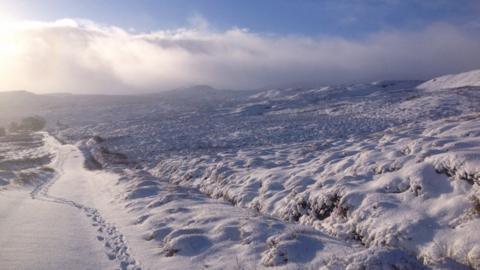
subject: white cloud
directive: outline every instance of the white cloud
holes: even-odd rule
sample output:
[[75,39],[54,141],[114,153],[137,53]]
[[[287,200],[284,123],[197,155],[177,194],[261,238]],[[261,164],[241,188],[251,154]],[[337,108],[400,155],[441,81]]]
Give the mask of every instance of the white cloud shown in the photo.
[[209,29],[210,25],[207,19],[204,17],[199,13],[194,13],[188,20],[192,28],[197,29],[201,31],[205,31]]
[[21,23],[0,28],[0,90],[25,89],[39,92],[116,93],[157,91],[198,84],[206,84],[221,88],[241,89],[301,82],[325,84],[386,79],[426,78],[440,74],[480,68],[480,39],[448,24],[436,24],[417,32],[382,32],[371,35],[362,40],[350,40],[334,37],[312,38],[297,36],[281,36],[260,34],[237,28],[222,32],[209,31],[207,22],[201,17],[197,17],[192,28],[159,31],[150,33],[132,33],[118,27],[98,24],[90,21],[68,19],[52,22]]

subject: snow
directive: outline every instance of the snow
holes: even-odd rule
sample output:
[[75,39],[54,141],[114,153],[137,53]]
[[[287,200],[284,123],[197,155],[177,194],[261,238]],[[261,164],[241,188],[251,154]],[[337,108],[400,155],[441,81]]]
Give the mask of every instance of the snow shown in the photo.
[[[255,268],[263,261],[266,265],[278,265],[304,263],[313,267],[324,263],[318,261],[334,255],[340,251],[346,253],[357,250],[342,242],[305,226],[285,223],[276,219],[260,215],[254,211],[234,207],[227,203],[210,198],[195,189],[178,186],[144,173],[125,171],[124,176],[113,183],[104,185],[105,190],[115,186],[117,191],[113,192],[117,198],[113,204],[121,206],[119,212],[127,210],[130,214],[129,221],[125,222],[126,231],[130,231],[137,245],[130,245],[140,250],[147,244],[153,248],[143,250],[139,258],[146,269],[154,269],[161,264],[163,269],[191,269],[200,266],[216,269],[230,269],[233,262],[239,268]],[[289,249],[293,247],[305,247],[309,253],[302,258],[281,250]],[[116,214],[110,219],[113,220],[120,215]]]
[[[276,149],[261,156],[261,160],[270,160],[270,166],[258,161],[245,166],[238,161],[259,155],[258,149],[219,159],[188,160],[179,164],[172,160],[165,160],[153,169],[154,175],[161,175],[186,186],[192,186],[213,197],[223,198],[238,206],[255,209],[262,213],[270,213],[285,220],[305,224],[346,240],[357,240],[367,246],[384,246],[399,247],[418,256],[430,264],[442,264],[441,259],[450,258],[465,265],[472,265],[476,263],[467,257],[470,252],[475,252],[480,240],[475,232],[480,226],[479,214],[474,209],[473,198],[478,198],[479,154],[480,138],[464,140],[464,134],[477,130],[479,114],[474,114],[474,120],[460,119],[461,128],[455,125],[454,119],[436,121],[427,126],[424,131],[415,136],[406,136],[400,128],[389,129],[386,135],[381,134],[334,149],[313,151],[312,158],[294,165],[281,163],[286,160],[301,160],[305,155],[302,148],[296,149],[291,146]],[[452,128],[437,134],[436,129],[446,125]],[[469,142],[459,145],[459,141]]]
[[418,90],[419,89],[430,91],[466,87],[480,87],[480,70],[475,70],[471,71],[458,74],[448,75],[443,76],[435,78],[424,83],[418,86]]
[[95,232],[90,224],[83,214],[68,206],[31,199],[28,193],[13,191],[0,194],[0,213],[2,217],[0,223],[0,262],[1,268],[6,270],[29,269],[49,270],[54,269],[105,269],[114,267],[104,254],[102,246],[97,244]]
[[[95,221],[96,226],[111,233],[96,235],[125,253],[113,254],[107,249],[106,254],[143,269],[264,269],[423,269],[480,269],[480,192],[480,97],[475,72],[439,78],[422,84],[416,81],[384,81],[364,84],[226,92],[203,86],[146,96],[100,97],[82,97],[56,96],[37,108],[38,113],[49,120],[49,132],[69,145],[62,146],[72,151],[63,158],[64,165],[54,167],[57,174],[71,174],[60,178],[41,196],[58,197]],[[29,154],[34,156],[57,151],[39,143],[39,148]],[[82,168],[84,162],[93,172]]]
[[6,136],[0,137],[0,190],[14,187],[31,186],[35,186],[47,180],[53,176],[53,171],[47,166],[51,160],[51,154],[48,148],[44,145],[42,135],[38,134],[20,134],[10,134]]
[[[102,245],[98,244],[96,231],[92,229],[92,225],[82,212],[61,200],[48,195],[48,188],[53,193],[64,196],[70,192],[78,192],[77,186],[81,186],[84,182],[78,181],[79,174],[72,175],[70,170],[65,170],[64,165],[77,162],[71,154],[76,150],[70,146],[59,146],[52,138],[47,138],[46,147],[50,148],[57,156],[50,165],[60,172],[54,182],[44,182],[34,189],[31,193],[22,188],[12,189],[7,192],[0,193],[0,247],[0,264],[2,269],[107,269],[115,266],[104,254]],[[73,160],[67,160],[66,164],[63,164],[65,155],[71,156]],[[90,193],[81,193],[85,196]],[[58,153],[53,148],[59,149]]]

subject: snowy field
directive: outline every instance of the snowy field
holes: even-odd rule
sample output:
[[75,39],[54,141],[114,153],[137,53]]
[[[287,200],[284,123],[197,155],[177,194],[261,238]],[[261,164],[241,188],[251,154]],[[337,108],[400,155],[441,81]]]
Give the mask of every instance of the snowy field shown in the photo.
[[[143,96],[79,96],[63,95],[36,96],[27,92],[5,93],[27,115],[37,114],[47,119],[49,133],[63,143],[77,145],[85,159],[84,163],[96,176],[88,177],[90,199],[71,199],[109,231],[122,237],[120,248],[129,252],[118,254],[107,249],[106,254],[119,260],[119,265],[125,269],[430,269],[480,269],[480,97],[480,70],[463,74],[443,76],[426,82],[408,81],[389,81],[366,84],[243,91],[224,91],[202,86]],[[58,151],[43,142],[54,138],[42,132],[22,137],[0,137],[0,188],[11,189],[26,181],[33,188],[37,183],[23,179],[25,174],[36,173],[35,178],[61,171],[61,165],[47,167]],[[0,105],[0,124],[25,116],[14,113],[5,102]],[[111,246],[118,242],[108,234],[100,237]],[[62,185],[57,178],[52,187]],[[77,171],[87,170],[79,165]]]

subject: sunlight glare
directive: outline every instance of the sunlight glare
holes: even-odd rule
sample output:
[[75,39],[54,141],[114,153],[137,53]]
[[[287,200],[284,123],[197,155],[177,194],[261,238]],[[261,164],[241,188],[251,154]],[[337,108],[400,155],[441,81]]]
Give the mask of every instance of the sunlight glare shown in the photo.
[[3,9],[0,12],[0,70],[4,76],[11,67],[19,53],[19,45],[17,41],[16,32],[16,25],[18,21],[15,18],[15,17],[9,14]]
[[2,58],[14,56],[15,55],[17,51],[17,47],[15,43],[15,35],[13,30],[14,26],[13,23],[0,22],[0,55]]

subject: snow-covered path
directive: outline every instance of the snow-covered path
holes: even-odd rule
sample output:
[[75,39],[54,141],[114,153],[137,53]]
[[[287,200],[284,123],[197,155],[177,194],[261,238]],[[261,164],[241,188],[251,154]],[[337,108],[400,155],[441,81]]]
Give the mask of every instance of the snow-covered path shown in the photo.
[[14,190],[6,192],[0,194],[0,268],[5,269],[123,269],[135,267],[135,262],[128,253],[128,249],[122,235],[117,230],[114,226],[107,223],[93,206],[91,179],[96,175],[84,169],[83,164],[84,159],[77,147],[70,145],[61,145],[52,138],[47,135],[45,140],[57,154],[51,165],[57,172],[57,177],[49,182],[36,188],[33,192],[29,193],[24,190]]

